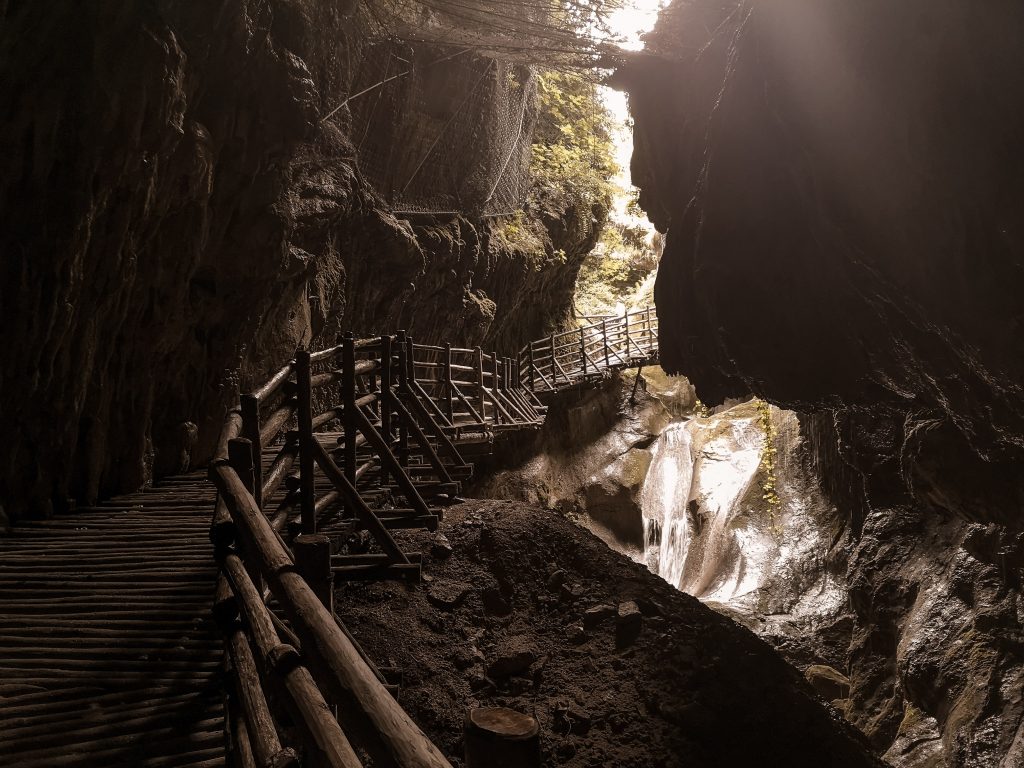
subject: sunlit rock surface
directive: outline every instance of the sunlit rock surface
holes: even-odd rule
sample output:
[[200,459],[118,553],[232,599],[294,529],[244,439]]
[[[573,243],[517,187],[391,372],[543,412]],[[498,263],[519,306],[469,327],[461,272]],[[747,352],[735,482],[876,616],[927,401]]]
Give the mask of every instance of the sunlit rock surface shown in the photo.
[[[801,462],[799,424],[795,415],[749,401],[714,415],[672,423],[652,446],[653,458],[641,495],[648,546],[645,556],[650,567],[672,585],[707,602],[720,604],[749,617],[760,630],[784,631],[799,619],[833,617],[845,600],[843,586],[829,558],[837,523],[836,510],[826,503]],[[774,467],[769,470],[764,461],[767,446],[773,447]],[[777,499],[768,500],[770,484],[775,484]]]

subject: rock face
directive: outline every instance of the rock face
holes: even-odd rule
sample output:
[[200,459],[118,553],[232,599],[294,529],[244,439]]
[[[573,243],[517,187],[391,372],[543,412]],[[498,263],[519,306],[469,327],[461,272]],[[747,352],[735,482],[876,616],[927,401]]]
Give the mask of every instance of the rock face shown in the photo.
[[971,4],[962,0],[728,2],[677,0],[663,15],[644,55],[621,73],[635,117],[634,181],[642,187],[641,202],[668,236],[657,285],[662,365],[689,375],[708,402],[751,391],[780,405],[805,412],[805,434],[826,488],[849,524],[849,600],[854,613],[849,657],[850,697],[843,711],[898,765],[1007,766],[1021,763],[1020,654],[1020,604],[1024,437],[1024,341],[1020,297],[1024,282],[1024,152],[1024,71],[1018,66],[1024,7],[1016,3]]
[[1014,470],[1024,454],[1024,333],[1020,297],[1024,284],[1024,166],[1024,70],[1019,65],[1019,41],[1024,33],[1024,6],[1008,1],[977,5],[963,0],[909,0],[901,3],[798,0],[759,2],[676,0],[648,40],[650,54],[620,76],[629,89],[636,130],[633,179],[642,189],[641,202],[668,237],[656,287],[663,366],[691,376],[708,402],[751,391],[796,411],[841,407],[891,413],[906,460],[902,472],[919,498],[982,521],[1019,522],[1024,476]]
[[[343,108],[365,39],[357,2],[321,3],[310,0],[222,0],[211,5],[103,0],[84,10],[72,3],[0,3],[0,103],[3,109],[0,203],[4,212],[0,301],[5,338],[0,366],[0,427],[6,437],[0,455],[0,502],[9,517],[141,486],[155,475],[198,465],[210,455],[226,403],[288,359],[298,345],[331,343],[341,328],[367,334],[407,327],[420,341],[450,339],[514,347],[563,315],[593,230],[559,223],[539,253],[527,253],[495,237],[495,224],[461,219],[402,221],[391,215],[360,175],[348,109]],[[465,144],[465,161],[486,147]]]

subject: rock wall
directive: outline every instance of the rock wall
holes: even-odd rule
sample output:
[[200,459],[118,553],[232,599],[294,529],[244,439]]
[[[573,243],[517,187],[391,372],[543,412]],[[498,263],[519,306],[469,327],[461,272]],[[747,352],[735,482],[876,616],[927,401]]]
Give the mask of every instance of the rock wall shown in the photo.
[[1024,33],[1024,5],[1003,0],[979,5],[963,0],[848,3],[844,0],[676,0],[648,40],[648,53],[622,72],[637,126],[632,176],[642,190],[641,202],[668,237],[656,288],[663,365],[691,376],[708,402],[752,391],[800,412],[830,407],[885,409],[903,423],[897,436],[907,457],[901,470],[921,499],[982,521],[1019,522],[1024,480],[1014,469],[1024,454],[1024,331],[1019,297],[1024,284],[1024,158],[1018,137],[1024,134],[1024,72],[1019,65],[1019,41]]
[[642,187],[641,202],[668,237],[656,287],[663,366],[687,373],[707,402],[750,391],[788,408],[807,412],[806,433],[825,486],[850,523],[849,585],[854,622],[848,660],[853,692],[846,712],[897,765],[1008,766],[1021,762],[1020,696],[1012,690],[1024,662],[1015,638],[1021,633],[1019,534],[1024,504],[1024,420],[1021,291],[1024,286],[1024,159],[1017,136],[1024,135],[1024,76],[1018,62],[1024,7],[1007,1],[979,5],[960,0],[849,3],[838,0],[676,1],[663,15],[643,54],[621,72],[636,122],[633,180]]
[[[7,118],[1,127],[0,204],[5,213],[0,301],[5,338],[0,367],[0,426],[6,438],[0,454],[0,518],[46,513],[55,506],[140,487],[156,475],[192,467],[210,455],[224,409],[238,393],[287,360],[298,345],[330,343],[341,328],[369,334],[409,326],[423,340],[446,338],[514,346],[562,314],[575,277],[574,260],[547,259],[559,248],[585,247],[585,239],[553,244],[539,256],[490,243],[491,224],[461,220],[412,224],[394,218],[362,180],[345,108],[324,119],[344,101],[363,42],[356,2],[321,3],[310,0],[219,0],[210,4],[105,0],[87,6],[60,0],[53,3],[0,2],[0,103]],[[539,313],[528,297],[535,294],[553,302]]]

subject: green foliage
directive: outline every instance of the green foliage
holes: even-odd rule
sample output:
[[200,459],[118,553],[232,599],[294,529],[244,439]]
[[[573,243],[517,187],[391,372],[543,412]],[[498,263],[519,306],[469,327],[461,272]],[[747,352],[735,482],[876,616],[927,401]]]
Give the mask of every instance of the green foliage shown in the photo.
[[610,208],[613,192],[612,179],[618,171],[609,126],[614,119],[601,102],[594,83],[576,74],[549,70],[538,75],[539,110],[532,148],[530,206],[536,211],[558,219],[570,208],[597,209],[604,213]]
[[765,437],[765,442],[760,465],[763,474],[762,491],[762,498],[767,504],[772,514],[782,504],[777,492],[776,479],[776,460],[777,450],[775,446],[775,427],[771,418],[771,405],[760,399],[755,399],[761,428]]

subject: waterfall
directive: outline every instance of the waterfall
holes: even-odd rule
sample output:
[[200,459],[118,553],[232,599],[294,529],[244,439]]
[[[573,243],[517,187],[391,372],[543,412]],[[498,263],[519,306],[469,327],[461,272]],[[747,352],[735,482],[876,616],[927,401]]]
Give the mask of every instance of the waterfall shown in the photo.
[[652,460],[640,494],[640,504],[643,514],[645,541],[648,552],[648,566],[677,589],[681,583],[688,542],[687,510],[693,474],[693,458],[691,454],[691,438],[685,420],[668,425],[652,447]]

